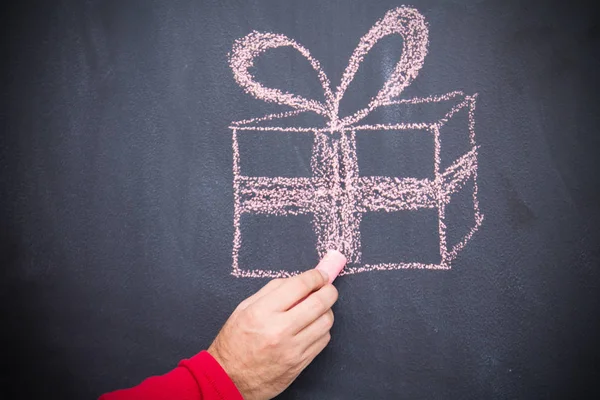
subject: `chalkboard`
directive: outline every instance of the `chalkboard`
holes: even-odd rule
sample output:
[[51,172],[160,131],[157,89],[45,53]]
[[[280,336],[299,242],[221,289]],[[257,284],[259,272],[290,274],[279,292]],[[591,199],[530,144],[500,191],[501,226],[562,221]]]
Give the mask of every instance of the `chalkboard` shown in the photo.
[[351,261],[336,284],[340,294],[330,345],[279,399],[559,399],[600,395],[600,325],[600,206],[599,19],[591,2],[419,0],[404,4],[392,1],[235,1],[67,0],[16,2],[5,6],[3,126],[0,152],[2,217],[0,233],[3,358],[3,398],[94,398],[107,391],[135,385],[148,376],[164,373],[209,345],[235,306],[275,276],[289,276],[314,266],[326,248],[339,248]]

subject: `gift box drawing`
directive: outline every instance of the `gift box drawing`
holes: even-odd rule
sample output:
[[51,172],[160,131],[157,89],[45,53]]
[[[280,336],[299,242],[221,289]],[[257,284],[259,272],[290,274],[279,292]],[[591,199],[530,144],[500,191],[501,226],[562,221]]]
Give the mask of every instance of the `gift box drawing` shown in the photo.
[[[240,264],[239,254],[244,242],[240,225],[242,214],[275,215],[279,216],[310,215],[316,238],[316,249],[319,256],[323,256],[327,249],[338,249],[349,259],[349,265],[341,274],[348,274],[376,270],[388,270],[410,268],[449,269],[452,262],[478,229],[483,219],[477,199],[477,146],[475,141],[474,118],[476,95],[467,95],[459,91],[419,98],[397,99],[403,91],[416,78],[427,54],[428,30],[423,16],[414,8],[400,7],[387,12],[360,41],[352,55],[338,87],[334,92],[327,77],[308,50],[293,40],[280,34],[253,32],[235,42],[229,60],[236,81],[245,91],[258,99],[292,107],[291,111],[235,122],[230,125],[233,136],[234,212],[233,275],[239,277],[285,277],[300,272],[275,269],[248,269]],[[440,257],[434,262],[397,260],[391,263],[364,263],[361,242],[361,221],[366,213],[381,212],[415,211],[424,209],[437,212],[437,233]],[[357,149],[357,133],[382,132],[386,134],[402,134],[417,131],[434,144],[430,159],[423,161],[430,165],[431,177],[360,176]],[[239,136],[250,132],[267,132],[276,136],[284,132],[312,136],[311,177],[280,177],[246,176],[241,173]],[[306,58],[317,73],[325,95],[325,102],[320,102],[264,86],[256,81],[249,71],[257,57],[267,50],[289,45]],[[346,117],[339,118],[339,104],[365,56],[380,39],[391,34],[400,34],[403,40],[403,50],[399,62],[383,87],[367,106]],[[449,241],[446,209],[452,203],[454,195],[467,187],[472,208],[465,233],[453,242]],[[462,133],[467,149],[452,160],[444,160],[445,126],[460,113],[466,114]],[[441,111],[433,118],[414,118],[415,113],[405,112],[406,119],[391,123],[369,122],[379,109],[431,107]],[[327,123],[320,126],[294,126],[294,119],[309,112],[323,117]]]

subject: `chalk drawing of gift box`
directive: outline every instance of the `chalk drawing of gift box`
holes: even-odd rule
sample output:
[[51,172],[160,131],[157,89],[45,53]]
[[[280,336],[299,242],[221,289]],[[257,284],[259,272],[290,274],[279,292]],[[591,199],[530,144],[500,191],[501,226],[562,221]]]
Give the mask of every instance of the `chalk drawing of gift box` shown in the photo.
[[[387,12],[360,41],[352,55],[338,87],[334,92],[327,77],[308,50],[293,40],[280,34],[253,32],[235,42],[229,60],[236,81],[246,92],[261,100],[291,106],[294,110],[231,123],[233,137],[234,213],[233,275],[239,277],[286,277],[300,272],[274,269],[248,269],[240,265],[239,254],[244,242],[240,222],[242,214],[257,214],[282,216],[311,215],[316,236],[316,249],[319,256],[323,256],[327,249],[339,249],[348,259],[349,265],[341,274],[349,274],[368,271],[413,268],[441,270],[450,268],[452,262],[478,229],[483,219],[478,203],[477,168],[478,148],[475,141],[474,114],[477,95],[467,95],[459,91],[419,98],[399,99],[399,95],[416,77],[427,53],[428,29],[423,16],[414,8],[400,7]],[[422,209],[435,210],[437,214],[437,231],[439,254],[437,262],[404,261],[363,264],[360,225],[364,214],[375,212],[413,211]],[[385,176],[363,176],[359,174],[356,141],[357,132],[384,132],[398,134],[417,131],[433,142],[433,155],[425,162],[431,165],[431,177],[422,178]],[[275,135],[287,132],[313,135],[311,163],[312,177],[270,177],[246,176],[241,173],[239,136],[249,132],[271,132]],[[256,57],[267,50],[290,45],[306,58],[317,73],[325,95],[323,103],[264,86],[256,81],[249,71]],[[339,118],[339,103],[365,56],[380,39],[390,34],[400,34],[403,40],[402,55],[390,77],[379,92],[366,107],[347,117]],[[465,188],[468,181],[472,208],[466,233],[452,244],[447,236],[446,208],[452,203],[454,195]],[[467,149],[451,161],[444,163],[443,151],[446,125],[461,113],[466,114],[462,135],[467,143]],[[382,109],[400,112],[406,116],[405,120],[388,123],[368,122]],[[314,113],[324,117],[327,122],[321,126],[294,126],[294,119],[308,113]],[[439,113],[432,118],[416,119],[412,116],[421,114],[410,109],[434,107]]]

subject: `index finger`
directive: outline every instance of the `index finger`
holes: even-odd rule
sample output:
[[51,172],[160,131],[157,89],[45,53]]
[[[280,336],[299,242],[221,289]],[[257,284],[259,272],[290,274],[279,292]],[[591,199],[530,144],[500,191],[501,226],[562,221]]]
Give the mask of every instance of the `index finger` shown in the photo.
[[260,304],[273,310],[278,311],[286,311],[299,301],[307,296],[311,293],[327,284],[327,278],[323,273],[316,269],[312,269],[301,274],[287,279],[279,286],[271,292],[257,300],[255,304]]
[[274,290],[282,284],[286,280],[279,278],[281,279],[274,279],[270,281],[265,285],[258,291],[240,303],[241,308],[245,308],[254,303],[264,296],[268,294]]

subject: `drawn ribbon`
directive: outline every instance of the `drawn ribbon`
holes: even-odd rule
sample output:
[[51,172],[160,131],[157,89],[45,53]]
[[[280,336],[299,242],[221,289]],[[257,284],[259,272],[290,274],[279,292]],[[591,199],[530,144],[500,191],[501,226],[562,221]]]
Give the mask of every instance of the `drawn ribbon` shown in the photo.
[[[330,82],[317,60],[312,57],[308,49],[284,35],[254,31],[235,42],[229,60],[236,82],[248,93],[259,99],[289,106],[299,111],[312,111],[329,119],[329,128],[333,130],[351,125],[366,117],[375,108],[389,104],[416,78],[427,53],[428,37],[428,30],[424,17],[414,8],[400,7],[387,12],[383,18],[377,22],[361,40],[352,55],[342,77],[341,82],[334,93],[331,88]],[[324,91],[325,103],[265,86],[255,80],[249,70],[254,64],[254,59],[265,51],[284,46],[291,46],[306,58],[316,72]],[[400,34],[403,39],[403,52],[393,72],[380,91],[372,98],[367,106],[342,119],[338,115],[340,102],[365,56],[380,39],[390,34]]]

